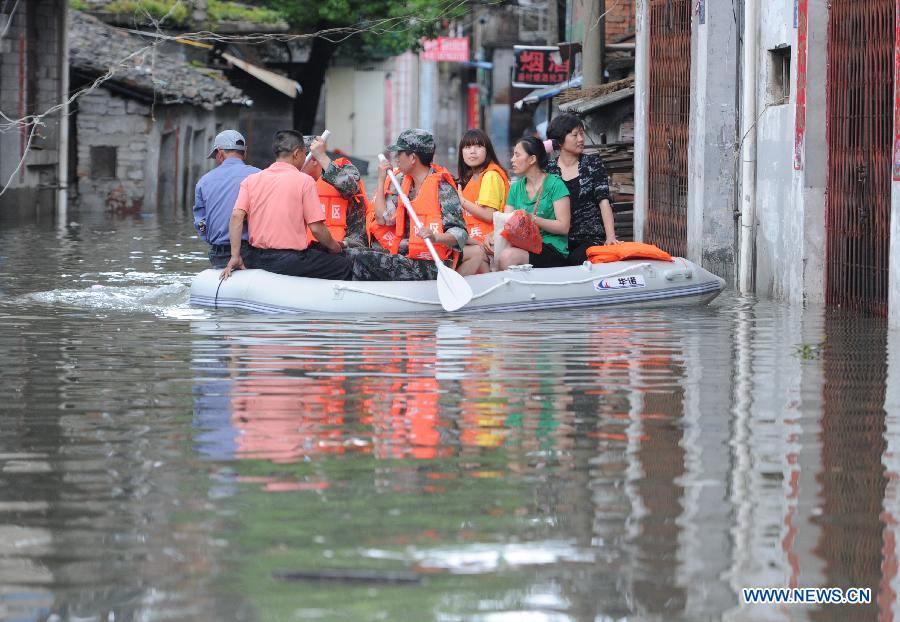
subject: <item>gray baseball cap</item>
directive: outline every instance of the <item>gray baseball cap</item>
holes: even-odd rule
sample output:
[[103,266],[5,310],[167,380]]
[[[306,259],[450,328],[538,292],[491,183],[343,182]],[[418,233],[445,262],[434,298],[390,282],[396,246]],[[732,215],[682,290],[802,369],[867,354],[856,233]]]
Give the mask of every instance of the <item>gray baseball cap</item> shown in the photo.
[[429,154],[433,155],[435,151],[435,143],[434,136],[426,130],[422,129],[407,129],[400,134],[396,142],[388,147],[388,151],[398,151]]
[[242,134],[235,130],[228,129],[221,132],[215,137],[212,149],[208,156],[210,158],[215,157],[216,151],[220,149],[227,150],[246,151],[246,142]]

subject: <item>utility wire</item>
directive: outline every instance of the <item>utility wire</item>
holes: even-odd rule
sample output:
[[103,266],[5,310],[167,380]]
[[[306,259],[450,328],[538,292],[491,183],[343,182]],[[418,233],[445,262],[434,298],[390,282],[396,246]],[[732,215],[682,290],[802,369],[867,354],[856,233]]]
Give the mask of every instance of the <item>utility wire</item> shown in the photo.
[[[155,31],[141,31],[155,39],[152,43],[145,45],[108,67],[106,73],[98,77],[89,85],[71,94],[67,99],[48,108],[44,112],[13,119],[0,110],[0,134],[29,128],[29,136],[20,159],[11,176],[0,190],[0,197],[6,192],[27,158],[38,127],[46,126],[45,118],[58,112],[73,103],[81,97],[99,88],[114,77],[117,69],[125,66],[132,59],[147,52],[152,52],[151,69],[155,64],[155,54],[157,46],[169,41],[206,43],[210,42],[260,44],[271,42],[291,42],[322,38],[333,43],[340,43],[356,35],[368,33],[379,35],[407,32],[422,24],[436,23],[468,4],[469,0],[450,0],[440,5],[438,13],[428,19],[414,13],[380,19],[373,22],[363,21],[351,26],[330,28],[311,33],[296,34],[254,33],[238,35],[222,35],[207,31],[202,31],[173,35],[163,33],[162,27],[183,0],[176,0],[165,15],[156,20],[141,4],[143,14],[151,23]],[[15,0],[9,19],[0,36],[0,40],[9,29],[20,0]],[[484,4],[490,6],[503,4],[504,0],[490,0]],[[3,0],[4,13],[8,0]]]

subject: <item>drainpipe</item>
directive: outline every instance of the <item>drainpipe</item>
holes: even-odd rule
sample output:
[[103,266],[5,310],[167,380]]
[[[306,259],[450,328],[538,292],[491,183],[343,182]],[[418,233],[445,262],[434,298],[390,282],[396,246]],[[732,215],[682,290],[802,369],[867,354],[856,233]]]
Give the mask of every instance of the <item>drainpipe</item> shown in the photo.
[[70,106],[68,102],[69,97],[70,77],[68,31],[69,33],[69,13],[64,2],[60,2],[63,6],[59,22],[60,34],[59,68],[60,76],[60,99],[63,103],[63,107],[59,112],[58,169],[57,224],[59,230],[63,231],[67,225],[68,181],[69,163],[69,140]]
[[757,112],[758,0],[744,0],[742,68],[741,89],[742,94],[740,135],[742,139],[741,150],[741,170],[740,241],[738,275],[738,290],[745,294],[754,292],[756,224],[755,226],[757,134],[756,130]]

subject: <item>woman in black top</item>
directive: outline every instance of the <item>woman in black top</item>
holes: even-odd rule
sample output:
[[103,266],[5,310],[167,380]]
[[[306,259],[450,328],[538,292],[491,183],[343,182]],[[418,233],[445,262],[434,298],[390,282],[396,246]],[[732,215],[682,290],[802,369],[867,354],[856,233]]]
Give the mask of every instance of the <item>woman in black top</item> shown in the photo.
[[613,211],[610,202],[608,175],[600,156],[584,153],[585,132],[582,121],[574,115],[564,114],[554,118],[549,125],[547,135],[559,152],[558,157],[550,159],[546,172],[559,175],[569,189],[571,206],[571,222],[569,234],[569,265],[579,265],[585,261],[587,248],[596,245],[621,243],[615,236]]

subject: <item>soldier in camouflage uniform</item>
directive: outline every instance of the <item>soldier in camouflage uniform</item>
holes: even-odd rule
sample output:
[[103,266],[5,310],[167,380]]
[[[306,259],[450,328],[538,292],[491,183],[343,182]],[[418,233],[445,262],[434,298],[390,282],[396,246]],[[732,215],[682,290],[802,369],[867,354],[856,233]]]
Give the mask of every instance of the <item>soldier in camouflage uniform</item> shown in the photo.
[[313,155],[303,167],[302,172],[307,173],[316,180],[320,178],[338,191],[342,197],[348,200],[346,220],[346,235],[343,241],[346,248],[367,247],[367,242],[365,205],[358,197],[360,191],[360,172],[351,162],[338,167],[329,157],[326,152],[326,143],[318,136],[305,136],[304,141],[308,150]]
[[[414,259],[406,256],[409,244],[410,227],[415,226],[411,218],[406,218],[406,229],[397,254],[387,253],[374,239],[371,250],[349,249],[347,253],[354,263],[353,280],[433,280],[437,278],[437,268],[432,260]],[[412,176],[412,184],[408,196],[411,201],[416,198],[417,191],[427,177],[443,170],[432,163],[435,147],[434,136],[422,129],[410,129],[401,133],[396,143],[388,148],[398,154],[397,160],[399,172],[396,176],[402,187],[406,175]],[[438,188],[438,200],[440,207],[443,233],[437,234],[424,227],[416,233],[423,238],[430,238],[435,245],[442,245],[460,253],[465,246],[468,236],[462,208],[456,188],[448,181],[441,179]],[[405,209],[393,186],[389,190],[376,193],[375,204],[376,224],[393,226],[396,221],[396,211]],[[383,189],[387,180],[388,162],[379,165],[379,189]],[[444,262],[452,267],[453,255]]]

